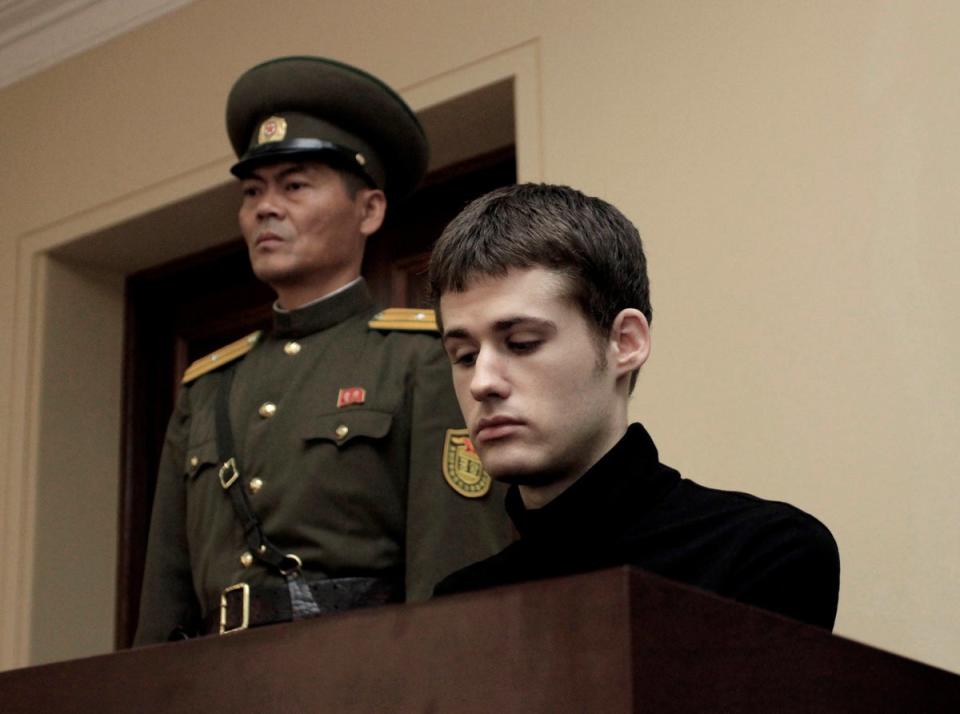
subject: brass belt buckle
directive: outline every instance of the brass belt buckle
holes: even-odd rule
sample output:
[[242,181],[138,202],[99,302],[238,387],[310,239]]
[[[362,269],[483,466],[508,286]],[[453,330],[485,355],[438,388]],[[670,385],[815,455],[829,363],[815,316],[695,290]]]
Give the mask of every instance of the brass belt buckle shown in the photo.
[[239,473],[237,469],[235,458],[231,456],[221,467],[219,471],[219,478],[222,488],[225,490],[229,489],[239,476]]
[[[249,627],[249,615],[250,589],[248,583],[238,583],[224,589],[221,594],[220,601],[220,619],[219,634],[221,635],[244,630]],[[240,625],[227,629],[228,602],[230,593],[239,590],[241,594],[242,614]]]

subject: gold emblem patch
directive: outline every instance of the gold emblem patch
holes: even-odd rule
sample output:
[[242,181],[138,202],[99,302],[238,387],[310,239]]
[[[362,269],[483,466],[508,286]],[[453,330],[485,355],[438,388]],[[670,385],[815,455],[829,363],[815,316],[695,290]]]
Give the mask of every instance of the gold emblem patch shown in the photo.
[[470,439],[468,429],[447,429],[445,438],[442,465],[443,474],[446,481],[457,493],[469,498],[477,498],[485,496],[491,488],[491,477],[483,468],[479,457]]
[[279,116],[272,116],[262,122],[259,129],[257,144],[262,144],[272,142],[282,141],[285,137],[287,129],[287,123],[285,119]]

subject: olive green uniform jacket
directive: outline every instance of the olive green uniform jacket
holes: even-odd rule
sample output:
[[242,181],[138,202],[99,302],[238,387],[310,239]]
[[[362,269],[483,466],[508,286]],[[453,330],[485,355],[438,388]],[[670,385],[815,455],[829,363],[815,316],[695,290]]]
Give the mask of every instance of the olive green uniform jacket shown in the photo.
[[[407,602],[427,599],[437,581],[461,567],[497,552],[508,542],[510,531],[503,508],[503,492],[496,483],[484,497],[470,499],[456,492],[445,479],[441,462],[448,430],[464,426],[451,386],[450,367],[436,333],[380,330],[367,325],[376,312],[363,280],[322,301],[293,312],[275,312],[274,329],[237,363],[228,405],[241,481],[266,535],[283,551],[301,558],[305,580],[361,575],[403,578]],[[247,549],[238,519],[220,482],[214,406],[224,370],[216,369],[183,386],[165,438],[150,531],[136,644],[165,641],[175,629],[211,619],[223,588],[242,582],[257,586],[283,586],[283,578],[258,561],[246,567],[240,559]],[[361,401],[339,406],[340,391],[357,387],[364,390]]]

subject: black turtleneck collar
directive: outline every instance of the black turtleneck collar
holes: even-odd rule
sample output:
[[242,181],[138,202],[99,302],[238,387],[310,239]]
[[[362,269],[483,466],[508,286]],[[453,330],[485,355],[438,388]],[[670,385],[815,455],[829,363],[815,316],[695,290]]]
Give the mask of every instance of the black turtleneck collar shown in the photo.
[[274,308],[273,319],[273,333],[275,337],[288,338],[302,337],[328,328],[360,313],[371,310],[374,305],[367,283],[362,279],[349,287],[329,297],[295,310],[281,311]]
[[602,529],[604,520],[608,519],[612,511],[627,507],[634,511],[651,506],[666,490],[679,481],[679,475],[671,469],[660,467],[657,449],[650,436],[640,423],[630,425],[622,438],[582,476],[558,496],[541,508],[528,510],[524,505],[517,485],[511,486],[506,497],[506,510],[521,535],[562,536],[561,530],[569,530],[572,523],[578,523],[585,529]]

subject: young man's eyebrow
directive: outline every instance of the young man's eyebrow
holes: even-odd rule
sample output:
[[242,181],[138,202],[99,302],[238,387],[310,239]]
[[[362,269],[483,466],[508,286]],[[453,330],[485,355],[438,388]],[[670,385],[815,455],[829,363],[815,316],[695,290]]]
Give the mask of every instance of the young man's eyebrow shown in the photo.
[[493,325],[494,332],[503,332],[518,326],[546,329],[556,331],[557,327],[553,321],[542,318],[538,318],[530,316],[517,316],[496,321]]
[[[518,326],[544,329],[555,332],[557,329],[556,323],[550,320],[528,316],[518,316],[501,319],[493,323],[492,327],[494,332],[505,332]],[[445,344],[448,339],[468,339],[471,335],[466,329],[456,327],[444,331],[441,340]]]
[[444,345],[448,339],[465,339],[469,337],[469,333],[465,329],[459,328],[449,329],[444,331],[441,337],[441,341]]

